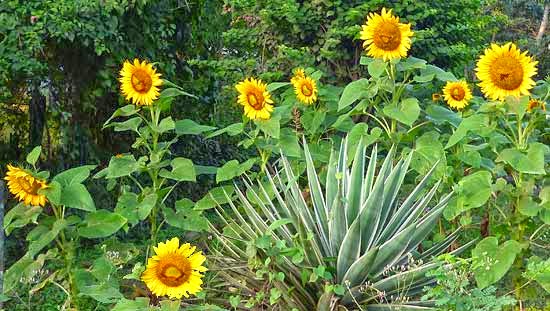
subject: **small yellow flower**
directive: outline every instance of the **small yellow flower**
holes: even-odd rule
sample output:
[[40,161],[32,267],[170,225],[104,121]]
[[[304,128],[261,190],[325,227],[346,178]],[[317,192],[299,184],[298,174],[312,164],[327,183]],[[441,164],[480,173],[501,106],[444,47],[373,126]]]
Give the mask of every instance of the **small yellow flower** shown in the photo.
[[120,71],[121,92],[125,96],[127,100],[131,100],[134,105],[152,105],[153,101],[159,97],[159,87],[162,83],[161,75],[157,73],[152,64],[145,61],[140,62],[138,59],[134,59],[133,64],[128,61],[124,62],[123,67]]
[[195,252],[196,247],[187,243],[180,246],[178,237],[164,242],[160,242],[157,247],[153,247],[155,255],[148,259],[147,267],[141,277],[151,292],[157,296],[167,296],[171,298],[179,299],[183,296],[187,298],[191,295],[196,295],[201,289],[203,273],[208,269],[201,265],[205,262],[206,258],[201,251]]
[[238,101],[244,108],[244,113],[249,119],[256,120],[265,120],[269,119],[273,110],[273,102],[271,98],[271,94],[267,90],[267,85],[259,79],[249,78],[239,83],[235,86],[238,92],[239,92]]
[[545,103],[536,99],[531,99],[528,104],[527,111],[530,112],[533,110],[538,108],[544,111],[546,111]]
[[458,81],[454,82],[448,81],[443,90],[444,98],[449,106],[458,110],[462,109],[467,106],[469,102],[472,98],[472,93],[468,85],[465,81]]
[[436,102],[440,100],[441,96],[441,94],[437,93],[433,93],[432,96],[432,101]]
[[522,53],[513,43],[508,43],[502,46],[493,43],[490,48],[486,49],[484,55],[481,56],[477,63],[477,76],[481,81],[479,84],[483,93],[489,98],[493,100],[503,100],[508,96],[515,96],[528,95],[530,90],[535,84],[532,78],[537,73],[536,62],[525,52]]
[[38,193],[39,190],[47,188],[46,181],[33,176],[25,170],[8,164],[7,166],[8,170],[4,179],[7,181],[8,189],[20,202],[24,202],[26,205],[39,206],[44,206],[47,201],[46,196]]
[[296,96],[299,101],[305,104],[311,104],[317,100],[318,89],[317,88],[316,81],[310,77],[305,75],[304,70],[300,68],[296,70],[295,75],[291,79],[291,84],[293,84]]
[[410,24],[404,24],[399,22],[399,17],[392,15],[391,9],[389,10],[382,8],[381,14],[373,13],[369,14],[366,24],[362,26],[360,36],[363,41],[363,47],[369,56],[376,58],[381,58],[385,60],[397,59],[406,57],[407,53],[411,46],[411,38],[414,34]]

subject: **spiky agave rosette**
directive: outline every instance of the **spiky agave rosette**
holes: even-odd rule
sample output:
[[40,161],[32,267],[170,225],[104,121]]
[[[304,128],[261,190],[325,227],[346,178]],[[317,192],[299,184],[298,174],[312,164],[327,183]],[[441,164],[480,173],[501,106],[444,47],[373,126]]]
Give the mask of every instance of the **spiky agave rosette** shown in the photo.
[[[431,233],[452,194],[447,195],[434,206],[428,207],[438,188],[440,181],[428,189],[428,182],[435,168],[431,169],[408,195],[404,196],[400,190],[413,155],[394,163],[394,148],[389,151],[376,175],[377,147],[372,148],[370,162],[366,161],[366,148],[361,141],[357,149],[352,165],[348,168],[347,149],[349,145],[345,141],[338,152],[331,152],[325,184],[321,185],[319,177],[315,170],[310,152],[304,142],[310,198],[306,198],[287,159],[281,157],[282,168],[274,173],[266,172],[267,186],[259,180],[256,186],[249,180],[243,180],[247,193],[236,187],[238,202],[228,198],[230,209],[219,206],[217,212],[227,226],[240,239],[235,239],[210,226],[223,247],[213,251],[216,265],[220,268],[220,276],[230,283],[241,279],[240,290],[246,295],[254,295],[265,283],[248,267],[239,264],[247,261],[246,245],[269,233],[274,243],[283,242],[289,247],[304,248],[304,261],[298,264],[286,257],[274,267],[285,275],[284,281],[273,280],[274,286],[283,292],[277,303],[282,310],[337,310],[339,306],[351,308],[361,305],[368,306],[369,310],[413,310],[430,309],[430,302],[422,302],[414,299],[415,295],[421,293],[423,287],[433,283],[432,279],[426,276],[426,272],[438,266],[430,259],[434,256],[443,253],[458,236],[458,230],[439,243],[421,253],[417,252],[418,245]],[[305,267],[314,267],[327,266],[327,271],[334,271],[330,283],[339,284],[348,290],[340,298],[330,292],[324,294],[324,283],[320,282],[302,284],[301,273]],[[256,255],[261,263],[270,256],[258,249]],[[471,244],[467,244],[453,252],[458,253]],[[273,193],[276,199],[271,199],[269,193]]]

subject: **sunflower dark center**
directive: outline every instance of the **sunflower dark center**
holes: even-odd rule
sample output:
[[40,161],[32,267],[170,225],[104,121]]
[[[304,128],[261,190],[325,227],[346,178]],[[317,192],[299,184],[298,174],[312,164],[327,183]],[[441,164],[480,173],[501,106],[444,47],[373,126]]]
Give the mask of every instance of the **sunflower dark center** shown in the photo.
[[313,93],[313,89],[311,85],[308,84],[310,83],[304,83],[303,85],[302,83],[301,89],[302,93],[307,97],[311,96]]
[[401,41],[401,32],[397,23],[386,21],[380,24],[376,29],[374,33],[373,40],[375,45],[379,48],[386,51],[392,51],[396,49],[400,45]]
[[138,69],[132,74],[131,81],[132,85],[135,91],[139,92],[140,93],[146,93],[151,89],[152,85],[152,80],[151,76],[144,70],[142,69]]
[[514,57],[510,56],[502,56],[493,61],[490,69],[490,73],[492,82],[498,87],[502,89],[509,90],[514,90],[521,86],[523,81],[523,77],[524,73],[522,65],[518,59]]
[[182,258],[174,258],[174,260],[169,260],[166,262],[160,262],[157,271],[157,276],[160,281],[164,284],[171,287],[175,287],[179,286],[187,281],[191,275],[191,271],[189,263],[186,259]]
[[264,106],[264,99],[263,95],[258,92],[252,92],[247,95],[247,99],[250,106],[254,108],[252,109],[258,110],[262,110]]
[[465,95],[465,90],[461,87],[455,87],[451,89],[451,97],[455,100],[460,101],[464,99]]

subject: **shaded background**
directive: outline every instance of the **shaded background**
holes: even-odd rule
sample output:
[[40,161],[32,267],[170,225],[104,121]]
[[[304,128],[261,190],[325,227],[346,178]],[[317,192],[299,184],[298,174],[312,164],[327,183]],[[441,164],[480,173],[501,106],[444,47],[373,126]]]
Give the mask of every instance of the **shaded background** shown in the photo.
[[[411,23],[415,33],[411,54],[435,64],[471,81],[475,79],[473,69],[476,58],[490,42],[514,41],[523,49],[528,49],[539,62],[539,72],[549,72],[549,39],[544,34],[550,2],[542,0],[511,1],[481,0],[426,1],[276,0],[162,0],[158,1],[138,0],[2,0],[0,7],[0,173],[4,173],[5,164],[24,160],[25,154],[38,144],[43,146],[42,168],[56,172],[75,165],[88,164],[105,164],[112,155],[128,151],[132,140],[130,136],[101,129],[101,125],[124,100],[118,92],[118,72],[123,61],[137,57],[155,62],[163,77],[181,85],[199,99],[181,98],[172,108],[175,119],[188,118],[202,124],[222,127],[241,119],[241,112],[236,103],[233,85],[245,76],[256,75],[267,81],[286,80],[294,67],[314,66],[326,72],[323,79],[340,86],[364,74],[357,65],[362,52],[358,32],[368,13],[384,6],[391,8],[405,21]],[[188,136],[188,140],[178,143],[175,151],[178,155],[190,158],[197,164],[219,166],[229,159],[244,159],[248,156],[228,137],[209,139]],[[180,190],[180,195],[197,200],[215,183],[207,176],[202,176],[198,183]],[[101,185],[91,185],[95,200],[113,201]]]

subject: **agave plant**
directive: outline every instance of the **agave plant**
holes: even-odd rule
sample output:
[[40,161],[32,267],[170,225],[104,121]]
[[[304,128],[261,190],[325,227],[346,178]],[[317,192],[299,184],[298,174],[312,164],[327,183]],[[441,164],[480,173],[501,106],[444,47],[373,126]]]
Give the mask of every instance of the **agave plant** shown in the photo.
[[[411,155],[395,163],[395,148],[389,151],[381,165],[377,169],[377,147],[373,146],[369,162],[366,157],[366,148],[361,141],[349,166],[347,156],[348,144],[345,139],[338,151],[332,150],[323,186],[316,171],[307,145],[304,141],[308,191],[302,191],[289,161],[284,156],[280,160],[280,169],[273,173],[266,171],[266,183],[258,180],[256,186],[248,179],[243,180],[246,192],[235,186],[238,199],[229,203],[230,209],[219,206],[216,210],[226,228],[220,232],[214,225],[210,225],[221,246],[211,250],[224,285],[245,296],[253,297],[268,283],[279,294],[262,308],[268,310],[355,310],[367,306],[368,310],[430,310],[430,302],[413,300],[421,290],[434,282],[425,273],[439,265],[430,259],[444,252],[458,236],[458,230],[443,241],[420,253],[417,247],[432,231],[452,194],[447,194],[436,204],[429,204],[436,193],[440,182],[429,188],[428,182],[434,168],[427,173],[407,196],[400,193],[411,159]],[[273,262],[274,250],[257,249],[251,252],[250,247],[267,236],[280,250],[303,249],[303,261],[287,256]],[[303,279],[304,271],[326,266],[326,281],[309,282]],[[268,262],[280,273],[264,276],[254,270],[254,262]],[[469,245],[463,245],[455,254]]]

